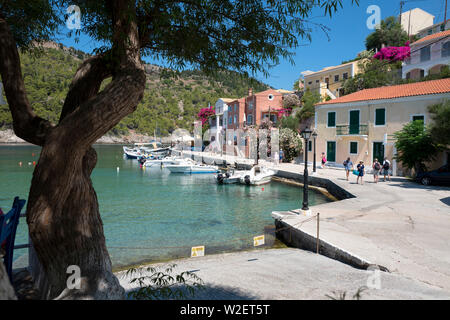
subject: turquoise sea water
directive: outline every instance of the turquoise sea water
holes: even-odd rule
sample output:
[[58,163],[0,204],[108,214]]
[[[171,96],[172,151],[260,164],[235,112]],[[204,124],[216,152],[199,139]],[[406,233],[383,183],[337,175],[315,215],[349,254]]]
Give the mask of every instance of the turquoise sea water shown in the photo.
[[[187,175],[170,173],[167,169],[155,168],[140,169],[136,160],[123,159],[122,147],[118,145],[95,145],[98,155],[98,163],[92,174],[92,179],[97,193],[107,244],[114,266],[118,267],[130,265],[145,261],[161,260],[180,257],[190,257],[190,247],[204,245],[206,254],[227,251],[245,250],[253,247],[253,237],[266,233],[266,243],[274,243],[270,232],[274,224],[270,213],[275,210],[286,210],[300,208],[302,200],[302,189],[276,182],[258,187],[252,187],[240,185],[216,185],[213,174]],[[38,160],[40,147],[16,145],[14,146],[0,146],[0,206],[4,211],[8,211],[15,195],[27,200],[33,169],[32,162]],[[27,230],[25,218],[21,218],[18,229],[16,244],[27,243]],[[330,201],[320,193],[310,190],[309,198],[310,206]],[[15,258],[26,253],[26,250],[16,250]],[[23,163],[20,168],[19,161]]]

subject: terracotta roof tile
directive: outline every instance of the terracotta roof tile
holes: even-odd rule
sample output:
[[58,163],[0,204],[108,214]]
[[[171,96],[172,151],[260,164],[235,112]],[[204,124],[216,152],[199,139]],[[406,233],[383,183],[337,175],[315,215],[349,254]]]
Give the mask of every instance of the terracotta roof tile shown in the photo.
[[405,97],[425,95],[446,93],[450,93],[450,78],[445,79],[435,80],[399,85],[382,87],[362,90],[336,99],[317,104],[317,106],[323,105],[355,102],[362,101],[374,100],[389,99]]
[[421,39],[411,44],[414,45],[427,41],[440,38],[446,37],[450,36],[450,30],[446,30],[446,31],[441,32],[433,34],[432,34]]

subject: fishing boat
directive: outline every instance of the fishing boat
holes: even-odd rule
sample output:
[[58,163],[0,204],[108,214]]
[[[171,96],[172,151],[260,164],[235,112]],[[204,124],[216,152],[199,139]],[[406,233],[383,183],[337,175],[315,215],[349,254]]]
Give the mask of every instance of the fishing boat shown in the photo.
[[256,186],[265,184],[270,183],[272,176],[274,176],[276,172],[273,170],[263,167],[254,166],[249,172],[242,177],[239,180],[241,184],[252,185],[256,185]]
[[129,159],[138,159],[142,157],[163,156],[167,156],[170,152],[170,147],[163,147],[161,143],[156,141],[152,141],[148,143],[135,143],[132,148],[123,145],[123,149],[125,156]]
[[184,159],[177,162],[179,163],[174,164],[170,164],[163,166],[167,169],[172,173],[198,174],[205,173],[215,173],[219,172],[219,170],[217,166],[207,165],[203,164],[199,164],[194,161],[190,159]]
[[143,154],[139,148],[131,148],[124,146],[123,147],[124,155],[129,159],[137,159],[143,155]]
[[249,171],[238,171],[230,170],[230,172],[223,173],[219,173],[216,177],[216,182],[219,184],[231,184],[238,183],[240,182],[240,178],[244,177],[245,175],[249,173]]

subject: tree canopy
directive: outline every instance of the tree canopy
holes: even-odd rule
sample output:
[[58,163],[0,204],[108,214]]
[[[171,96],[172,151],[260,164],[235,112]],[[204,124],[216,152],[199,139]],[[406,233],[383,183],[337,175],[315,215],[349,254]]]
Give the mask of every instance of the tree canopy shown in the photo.
[[372,33],[366,38],[366,46],[367,50],[380,50],[383,46],[383,45],[387,46],[398,47],[404,46],[408,40],[408,34],[403,29],[399,21],[395,17],[391,16],[381,21],[380,26]]

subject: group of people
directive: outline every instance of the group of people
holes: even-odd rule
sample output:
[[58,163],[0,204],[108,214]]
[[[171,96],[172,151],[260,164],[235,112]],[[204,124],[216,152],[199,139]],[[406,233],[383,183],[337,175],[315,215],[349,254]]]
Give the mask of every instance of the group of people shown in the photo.
[[[390,176],[390,170],[391,164],[389,160],[385,157],[382,165],[376,157],[372,166],[373,171],[374,183],[378,183],[380,172],[384,177],[384,181],[386,181],[386,177],[388,177],[388,180],[391,181]],[[363,185],[363,178],[365,174],[365,168],[364,161],[360,161],[357,165],[355,170],[354,165],[350,159],[350,157],[348,157],[343,164],[345,168],[347,182],[349,179],[349,175],[351,170],[357,177],[357,182],[358,184],[360,179]]]

